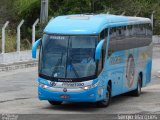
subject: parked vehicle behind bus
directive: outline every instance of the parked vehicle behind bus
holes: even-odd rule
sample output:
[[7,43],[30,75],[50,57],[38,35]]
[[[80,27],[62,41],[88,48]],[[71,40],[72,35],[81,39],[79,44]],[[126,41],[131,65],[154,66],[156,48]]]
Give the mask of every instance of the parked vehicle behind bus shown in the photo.
[[36,41],[32,47],[32,54],[33,58],[36,58],[36,49],[40,44],[38,80],[38,94],[40,100],[48,100],[51,105],[59,105],[63,102],[92,102],[101,107],[105,107],[109,105],[112,97],[121,94],[128,92],[132,92],[135,96],[139,96],[141,92],[141,88],[146,86],[151,80],[152,54],[152,33],[151,20],[147,18],[105,14],[89,15],[82,14],[78,15],[69,15],[56,17],[50,21],[44,30],[44,33],[42,38]]

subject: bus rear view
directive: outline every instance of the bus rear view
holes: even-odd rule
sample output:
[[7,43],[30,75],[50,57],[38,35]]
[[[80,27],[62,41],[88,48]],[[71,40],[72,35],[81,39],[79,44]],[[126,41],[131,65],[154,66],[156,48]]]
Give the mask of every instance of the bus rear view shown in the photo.
[[[102,15],[102,17],[95,15],[69,15],[67,16],[60,16],[50,21],[44,30],[44,33],[42,38],[36,41],[32,47],[32,54],[33,58],[36,58],[36,49],[40,44],[39,65],[38,90],[39,100],[48,100],[50,104],[55,105],[59,105],[63,102],[93,102],[97,105],[101,107],[106,107],[110,103],[111,97],[116,95],[114,95],[114,89],[118,89],[112,85],[113,81],[109,78],[110,70],[109,46],[110,40],[110,27],[105,17],[110,15]],[[127,91],[135,90],[139,90],[137,79],[133,87],[128,89]],[[126,17],[120,17],[122,20],[127,21]],[[125,92],[121,89],[118,94],[124,93]],[[123,88],[122,81],[119,87]],[[124,71],[125,67],[122,67],[122,71]],[[122,75],[119,71],[118,75]],[[120,80],[123,81],[123,78]]]

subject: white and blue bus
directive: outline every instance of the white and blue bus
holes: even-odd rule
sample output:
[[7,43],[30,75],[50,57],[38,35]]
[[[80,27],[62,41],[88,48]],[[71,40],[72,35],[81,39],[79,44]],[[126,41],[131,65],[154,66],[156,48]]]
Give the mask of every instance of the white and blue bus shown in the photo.
[[97,14],[93,15],[85,14],[80,14],[74,15],[59,16],[51,20],[45,28],[42,38],[36,41],[32,47],[32,57],[36,59],[36,50],[39,45],[40,47],[39,57],[38,84],[38,95],[40,100],[46,100],[53,105],[59,105],[63,102],[94,102],[97,106],[102,107],[108,106],[113,96],[119,95],[128,92],[130,92],[136,96],[139,96],[141,92],[141,88],[147,85],[151,80],[152,54],[152,29],[151,20],[147,18],[114,15],[108,14]]

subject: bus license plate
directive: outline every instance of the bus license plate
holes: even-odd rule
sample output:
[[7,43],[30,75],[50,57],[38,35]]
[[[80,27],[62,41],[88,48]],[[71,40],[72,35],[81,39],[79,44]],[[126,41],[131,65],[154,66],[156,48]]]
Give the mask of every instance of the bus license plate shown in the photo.
[[60,98],[65,99],[67,99],[71,97],[68,95],[61,95]]

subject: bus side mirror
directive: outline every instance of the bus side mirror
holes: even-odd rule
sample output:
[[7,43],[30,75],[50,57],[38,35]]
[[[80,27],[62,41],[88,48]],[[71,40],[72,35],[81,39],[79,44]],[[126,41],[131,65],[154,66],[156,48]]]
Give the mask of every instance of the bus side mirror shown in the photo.
[[95,60],[98,61],[99,61],[101,56],[101,52],[103,47],[104,40],[101,40],[98,44],[96,48],[95,55]]
[[41,42],[41,38],[39,39],[33,44],[32,49],[32,58],[36,58],[37,47],[39,46]]

